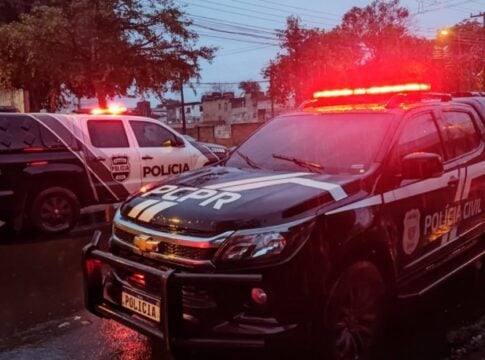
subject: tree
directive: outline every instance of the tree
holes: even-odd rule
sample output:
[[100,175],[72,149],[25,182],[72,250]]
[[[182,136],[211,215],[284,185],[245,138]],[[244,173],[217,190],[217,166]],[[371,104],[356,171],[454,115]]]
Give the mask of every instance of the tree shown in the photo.
[[215,48],[196,46],[197,34],[190,30],[191,23],[171,0],[71,0],[60,6],[34,6],[30,13],[21,15],[20,20],[0,27],[0,86],[14,85],[30,91],[52,110],[61,102],[64,95],[72,93],[77,96],[96,96],[100,106],[105,106],[108,98],[117,95],[125,95],[129,89],[135,89],[138,94],[151,91],[159,95],[178,86],[180,79],[199,78],[200,60],[212,60]]
[[431,59],[433,48],[433,42],[411,35],[408,30],[409,13],[406,8],[400,6],[399,0],[384,1],[376,0],[364,8],[355,7],[346,13],[340,25],[329,31],[302,28],[297,18],[288,18],[287,29],[279,31],[280,46],[283,51],[276,56],[262,72],[264,77],[270,80],[270,93],[277,102],[284,102],[290,97],[294,97],[297,104],[310,97],[313,91],[325,88],[336,88],[365,86],[375,84],[395,83],[405,81],[418,81],[430,76],[433,66]]
[[408,27],[409,19],[409,12],[406,8],[401,6],[399,0],[384,1],[376,0],[369,5],[363,8],[354,7],[344,15],[342,22],[338,29],[352,39],[355,44],[360,50],[360,62],[351,69],[353,84],[365,86],[379,83],[383,84],[412,81],[422,81],[434,78],[432,60],[433,45],[431,41],[410,34]]
[[485,90],[484,78],[485,78],[484,62],[485,46],[484,31],[481,24],[475,20],[466,20],[457,24],[450,28],[447,35],[439,34],[437,41],[437,46],[443,50],[442,57],[439,61],[439,65],[445,69],[447,75],[443,82],[443,90],[452,92],[456,91]]
[[260,84],[256,81],[248,80],[246,81],[241,81],[238,86],[240,90],[242,90],[244,94],[249,94],[251,95],[259,93],[261,91],[261,87]]
[[323,44],[325,32],[319,29],[307,29],[301,26],[299,17],[287,17],[287,29],[277,31],[277,35],[280,41],[280,46],[283,52],[278,54],[276,59],[270,61],[269,65],[262,71],[263,76],[271,81],[269,91],[271,96],[279,103],[285,103],[291,97],[295,97],[298,103],[305,98],[305,92],[306,74],[312,70],[312,65],[315,65],[316,57],[316,53],[321,54],[324,50]]

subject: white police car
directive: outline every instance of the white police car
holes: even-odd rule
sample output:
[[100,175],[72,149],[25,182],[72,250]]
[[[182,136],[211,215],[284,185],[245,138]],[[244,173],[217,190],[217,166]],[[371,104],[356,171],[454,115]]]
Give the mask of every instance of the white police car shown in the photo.
[[55,233],[68,230],[74,225],[82,207],[99,203],[119,202],[143,186],[189,170],[196,169],[219,160],[211,151],[204,147],[197,148],[175,131],[155,120],[143,117],[126,115],[80,115],[1,113],[0,118],[0,215],[0,220],[9,219],[18,230],[27,219],[36,227],[45,232]]

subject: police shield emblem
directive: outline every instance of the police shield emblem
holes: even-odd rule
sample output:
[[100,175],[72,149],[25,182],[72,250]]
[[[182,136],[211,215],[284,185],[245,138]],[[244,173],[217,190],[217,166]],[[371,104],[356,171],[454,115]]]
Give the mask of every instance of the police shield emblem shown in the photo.
[[403,237],[402,242],[403,250],[406,255],[411,255],[416,249],[419,243],[420,235],[420,213],[418,209],[409,210],[405,215],[403,227]]
[[128,156],[120,155],[122,156],[113,156],[111,159],[111,171],[112,177],[114,180],[118,182],[122,182],[126,180],[129,176],[130,172],[130,165],[128,160]]

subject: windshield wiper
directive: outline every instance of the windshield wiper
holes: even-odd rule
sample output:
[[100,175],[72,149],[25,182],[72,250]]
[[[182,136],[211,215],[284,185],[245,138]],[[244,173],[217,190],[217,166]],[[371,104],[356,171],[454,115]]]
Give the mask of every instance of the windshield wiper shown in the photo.
[[273,158],[290,161],[296,164],[301,167],[307,168],[311,170],[315,171],[318,173],[322,172],[317,170],[322,170],[325,168],[320,164],[304,160],[293,157],[281,154],[272,154]]
[[248,165],[253,168],[260,169],[262,168],[257,165],[257,164],[246,155],[241,152],[238,150],[235,152],[242,158],[243,158]]

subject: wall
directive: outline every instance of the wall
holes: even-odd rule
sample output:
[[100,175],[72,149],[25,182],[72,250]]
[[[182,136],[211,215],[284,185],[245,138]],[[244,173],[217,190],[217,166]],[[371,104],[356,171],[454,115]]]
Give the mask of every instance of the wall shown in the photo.
[[19,111],[24,112],[29,112],[28,96],[27,92],[20,89],[14,90],[0,89],[0,105],[15,106]]
[[[192,127],[187,127],[187,134],[200,141],[205,142],[210,142],[220,144],[229,147],[236,146],[243,142],[246,138],[260,127],[264,123],[242,123],[238,124],[231,124],[231,139],[219,139],[215,137],[214,132],[215,125],[203,125]],[[181,126],[173,126],[177,131],[181,132]]]

